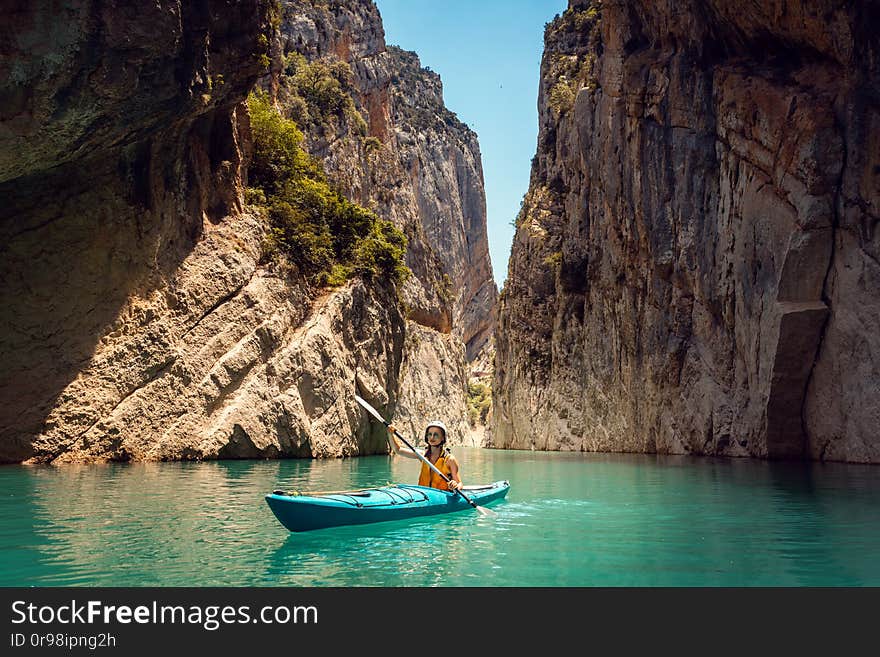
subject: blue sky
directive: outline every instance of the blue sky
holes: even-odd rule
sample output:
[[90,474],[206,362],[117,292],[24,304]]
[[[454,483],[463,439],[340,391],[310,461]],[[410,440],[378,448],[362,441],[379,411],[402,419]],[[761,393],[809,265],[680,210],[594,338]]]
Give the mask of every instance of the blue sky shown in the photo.
[[545,23],[566,9],[568,0],[374,0],[382,16],[387,43],[417,52],[422,65],[441,75],[446,106],[479,135],[486,191],[489,244],[495,279],[500,289],[506,277],[508,259],[514,231],[512,225],[528,187],[531,160],[535,153],[537,136],[537,92]]

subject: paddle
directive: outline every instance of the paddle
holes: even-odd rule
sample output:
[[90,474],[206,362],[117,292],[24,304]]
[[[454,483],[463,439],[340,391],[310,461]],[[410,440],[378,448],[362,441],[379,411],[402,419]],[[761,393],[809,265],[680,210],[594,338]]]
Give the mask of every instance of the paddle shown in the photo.
[[[438,469],[423,455],[418,451],[401,435],[395,431],[395,432],[412,452],[448,483],[451,480]],[[391,425],[376,410],[362,398],[355,394],[356,401],[368,411],[372,415],[387,427]],[[495,513],[487,508],[478,506],[475,502],[465,495],[460,489],[456,488],[455,492],[459,494],[467,503],[484,516],[495,515]]]

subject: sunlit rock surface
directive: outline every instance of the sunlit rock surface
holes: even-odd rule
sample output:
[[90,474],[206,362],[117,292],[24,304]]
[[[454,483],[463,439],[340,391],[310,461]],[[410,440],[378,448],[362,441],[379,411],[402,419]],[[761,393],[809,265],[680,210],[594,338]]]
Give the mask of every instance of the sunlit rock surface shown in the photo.
[[[6,18],[17,25],[2,62],[2,113],[0,117],[0,255],[0,461],[77,461],[340,456],[385,452],[384,428],[368,419],[352,397],[356,391],[390,414],[403,409],[415,427],[429,417],[444,417],[453,428],[453,441],[468,442],[466,351],[490,333],[494,299],[487,291],[484,205],[477,141],[460,123],[449,130],[450,163],[432,162],[434,172],[412,179],[397,144],[392,98],[393,57],[385,48],[379,14],[370,2],[333,3],[332,14],[323,3],[284,3],[279,18],[268,1],[181,3],[124,7],[102,3],[68,4],[62,13],[43,3],[25,4]],[[299,50],[315,57],[330,53],[346,59],[357,73],[356,105],[383,147],[371,151],[345,131],[307,135],[309,145],[347,196],[402,226],[411,240],[407,260],[415,274],[398,293],[388,283],[353,281],[335,290],[314,290],[284,269],[261,260],[266,225],[243,203],[251,136],[244,98],[257,83],[269,86],[295,36]],[[417,191],[464,159],[471,172],[457,185],[442,187],[452,202],[446,229],[421,213]],[[472,249],[449,251],[432,242],[426,225],[460,243],[469,243],[458,231],[473,230]],[[421,376],[435,361],[445,366],[442,377]],[[269,51],[269,72],[259,54]]]
[[499,311],[495,379],[494,444],[498,447],[703,454],[880,462],[880,247],[875,229],[880,217],[880,121],[877,20],[876,4],[780,1],[745,6],[732,1],[688,2],[571,2],[568,11],[547,27],[539,97],[540,131],[530,188],[521,214]]

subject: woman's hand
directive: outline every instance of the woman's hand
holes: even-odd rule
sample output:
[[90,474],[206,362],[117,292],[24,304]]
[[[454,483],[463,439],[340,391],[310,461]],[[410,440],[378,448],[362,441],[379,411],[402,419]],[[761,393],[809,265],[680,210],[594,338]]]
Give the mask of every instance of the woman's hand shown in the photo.
[[386,439],[395,455],[415,459],[421,459],[420,455],[415,452],[408,446],[401,446],[398,442],[396,436],[396,430],[394,426],[390,424],[386,426],[388,431]]
[[448,484],[448,486],[450,490],[454,491],[461,488],[462,486],[461,482],[456,481],[454,480],[450,480]]
[[388,425],[387,428],[388,432],[386,436],[386,440],[393,454],[400,453],[396,444],[396,439],[394,435],[395,430],[392,425]]

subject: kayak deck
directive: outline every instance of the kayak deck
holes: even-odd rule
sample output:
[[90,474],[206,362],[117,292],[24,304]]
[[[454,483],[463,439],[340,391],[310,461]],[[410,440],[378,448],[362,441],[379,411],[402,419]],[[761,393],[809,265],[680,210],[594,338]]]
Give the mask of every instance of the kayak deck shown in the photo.
[[[344,525],[390,521],[459,511],[471,508],[467,501],[456,493],[417,485],[396,484],[387,486],[349,491],[336,491],[321,493],[288,494],[281,491],[276,491],[266,496],[267,503],[278,520],[290,531],[297,532]],[[509,489],[509,481],[498,481],[490,484],[464,487],[461,492],[479,506],[504,498]]]

